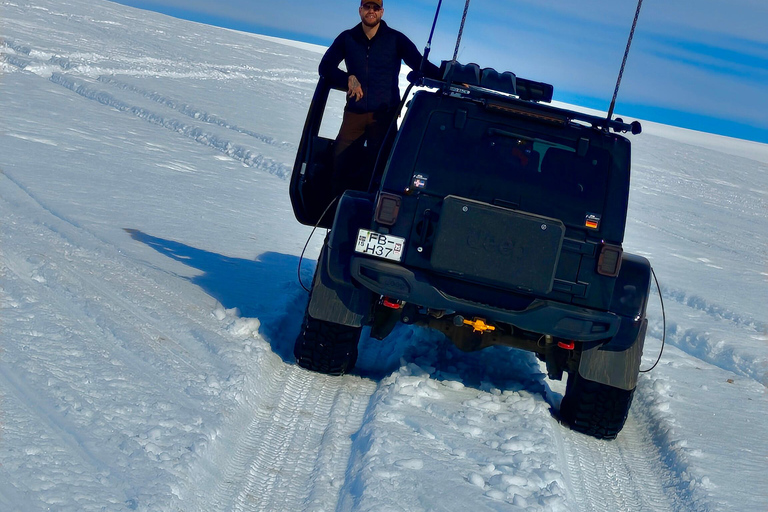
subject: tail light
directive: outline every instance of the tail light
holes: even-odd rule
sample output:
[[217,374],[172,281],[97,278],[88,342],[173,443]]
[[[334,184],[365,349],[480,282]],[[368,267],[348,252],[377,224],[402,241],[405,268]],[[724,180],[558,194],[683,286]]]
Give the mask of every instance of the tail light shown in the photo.
[[389,226],[394,225],[397,219],[402,200],[400,196],[391,193],[381,192],[379,195],[375,212],[375,220],[378,224]]
[[622,247],[617,245],[603,244],[598,260],[597,269],[598,274],[610,277],[614,277],[618,276],[620,269],[623,251]]

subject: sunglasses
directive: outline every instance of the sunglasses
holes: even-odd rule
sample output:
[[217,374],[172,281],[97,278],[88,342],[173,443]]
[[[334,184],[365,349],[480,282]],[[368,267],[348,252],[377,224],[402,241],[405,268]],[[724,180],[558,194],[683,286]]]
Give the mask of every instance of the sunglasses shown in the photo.
[[365,11],[370,10],[374,10],[372,11],[377,12],[383,9],[382,7],[376,4],[369,3],[367,4],[361,5],[361,9]]

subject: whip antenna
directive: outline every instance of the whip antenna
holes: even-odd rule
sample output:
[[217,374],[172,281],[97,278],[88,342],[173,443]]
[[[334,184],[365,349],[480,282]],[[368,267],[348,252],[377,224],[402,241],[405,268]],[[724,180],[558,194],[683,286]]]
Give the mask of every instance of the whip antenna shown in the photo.
[[465,6],[463,14],[459,32],[457,38],[456,45],[452,61],[447,74],[447,78],[445,81],[447,89],[449,88],[452,81],[455,69],[461,40],[469,7],[470,0],[466,0]]
[[630,49],[641,8],[643,0],[638,0],[638,3],[634,19],[623,58],[615,89],[608,113],[607,120],[610,123],[613,113],[624,70]]
[[470,0],[466,0],[465,6],[460,27],[459,33],[457,39],[455,50],[453,57],[453,63],[455,64],[457,60],[459,49],[460,44],[462,37],[466,19],[470,2]]
[[423,73],[424,72],[431,48],[432,41],[438,18],[441,9],[442,1],[443,0],[439,0],[434,19],[430,34],[426,45],[420,67],[420,72]]

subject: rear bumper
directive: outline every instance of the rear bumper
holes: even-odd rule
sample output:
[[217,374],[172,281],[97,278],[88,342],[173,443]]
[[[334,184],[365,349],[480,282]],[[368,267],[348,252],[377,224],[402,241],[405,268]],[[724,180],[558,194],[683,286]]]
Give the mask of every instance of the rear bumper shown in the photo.
[[510,324],[518,328],[538,333],[584,342],[604,340],[613,337],[619,330],[622,317],[613,313],[593,310],[558,302],[536,299],[526,309],[518,311],[499,308],[447,295],[431,284],[426,273],[412,270],[389,262],[356,256],[351,258],[351,277],[375,293],[402,300],[424,307],[451,311],[470,316],[480,316],[486,319]]

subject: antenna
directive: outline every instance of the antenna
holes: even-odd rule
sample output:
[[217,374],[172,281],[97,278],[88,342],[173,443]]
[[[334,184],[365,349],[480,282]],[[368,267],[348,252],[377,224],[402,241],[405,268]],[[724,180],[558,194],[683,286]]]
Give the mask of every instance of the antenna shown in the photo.
[[457,38],[456,45],[452,61],[446,82],[446,88],[450,88],[450,84],[452,83],[453,75],[456,68],[456,64],[460,45],[468,11],[470,2],[470,0],[466,0],[465,6],[459,31]]
[[638,3],[634,19],[623,58],[615,89],[608,113],[607,120],[606,131],[613,115],[614,108],[626,63],[632,42],[635,30],[642,5],[642,0],[638,0]]
[[442,1],[443,0],[439,0],[434,19],[430,34],[426,45],[420,67],[420,71],[423,75],[431,48],[432,41],[438,18],[441,9]]
[[470,0],[466,0],[465,6],[460,27],[459,33],[457,39],[455,50],[453,58],[453,62],[455,65],[457,58],[459,49],[467,16]]

